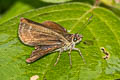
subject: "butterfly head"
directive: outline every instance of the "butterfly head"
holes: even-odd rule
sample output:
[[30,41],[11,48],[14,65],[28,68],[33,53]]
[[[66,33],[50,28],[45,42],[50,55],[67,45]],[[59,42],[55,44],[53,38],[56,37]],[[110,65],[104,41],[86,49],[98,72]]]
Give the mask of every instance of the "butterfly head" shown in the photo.
[[82,40],[83,36],[79,34],[75,33],[77,34],[72,35],[75,36],[73,38],[73,42],[78,43]]

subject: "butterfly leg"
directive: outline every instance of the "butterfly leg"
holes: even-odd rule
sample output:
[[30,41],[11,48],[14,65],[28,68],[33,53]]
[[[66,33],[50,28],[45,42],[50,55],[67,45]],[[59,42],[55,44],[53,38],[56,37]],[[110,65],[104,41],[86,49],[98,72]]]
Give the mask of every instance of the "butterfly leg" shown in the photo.
[[62,51],[61,49],[59,52],[59,54],[55,63],[54,65],[55,67],[58,62],[60,58]]
[[72,49],[78,51],[84,62],[85,64],[86,62],[83,56],[82,55],[82,54],[79,48],[74,48]]
[[72,48],[70,48],[70,50],[68,54],[69,56],[70,65],[72,68],[72,64],[71,55]]

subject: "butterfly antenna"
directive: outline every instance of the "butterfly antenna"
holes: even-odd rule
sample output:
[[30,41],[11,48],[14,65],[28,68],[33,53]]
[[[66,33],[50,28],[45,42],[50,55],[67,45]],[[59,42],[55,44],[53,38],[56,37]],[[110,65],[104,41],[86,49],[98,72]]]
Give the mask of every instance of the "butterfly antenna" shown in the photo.
[[83,32],[84,28],[85,29],[92,18],[93,17],[93,13],[92,16],[90,16],[86,23],[84,23],[80,32]]

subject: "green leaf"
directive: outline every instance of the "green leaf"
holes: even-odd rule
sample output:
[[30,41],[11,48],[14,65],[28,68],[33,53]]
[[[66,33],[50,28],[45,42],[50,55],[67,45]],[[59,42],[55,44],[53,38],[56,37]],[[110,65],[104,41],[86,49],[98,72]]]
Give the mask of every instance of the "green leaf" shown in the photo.
[[4,13],[5,11],[11,7],[12,4],[13,6],[13,3],[17,0],[9,0],[3,1],[5,0],[0,0],[0,14]]
[[120,8],[120,1],[118,0],[101,0],[101,2],[107,5],[112,6],[118,8]]
[[120,0],[101,0],[101,2],[105,4],[107,8],[111,10],[120,17]]
[[53,3],[61,3],[71,1],[73,0],[41,0],[41,1]]
[[14,17],[27,11],[31,9],[34,9],[29,5],[27,5],[23,3],[18,1],[18,2],[15,3],[10,10],[9,10],[4,14],[0,20],[0,23],[5,23],[3,22],[7,21],[13,17]]
[[[63,4],[52,6],[42,8],[28,12],[25,13],[19,16],[7,21],[7,22],[0,25],[0,75],[0,79],[3,80],[29,80],[31,76],[37,75],[39,76],[39,80],[112,80],[120,78],[120,64],[119,66],[120,60],[120,29],[120,20],[115,14],[108,10],[101,7],[92,7],[91,5],[80,3],[65,3],[67,4]],[[57,65],[53,66],[57,58],[59,52],[55,52],[48,55],[31,64],[27,64],[25,61],[30,55],[30,54],[34,48],[29,46],[24,45],[19,39],[18,34],[18,27],[20,20],[21,17],[24,17],[40,23],[47,20],[53,21],[58,23],[63,26],[69,31],[72,31],[69,33],[74,33],[78,32],[84,36],[83,41],[79,44],[76,45],[81,51],[86,61],[85,65],[83,61],[79,55],[77,51],[72,51],[71,55],[72,57],[72,68],[70,68],[68,53],[69,52],[63,52],[59,61]],[[109,60],[105,60],[102,58],[104,55],[99,48],[103,47],[109,52],[110,56]],[[94,15],[92,19],[85,30],[81,32],[79,32],[83,25],[88,19],[92,14]],[[85,41],[90,42],[90,44],[84,43]]]
[[2,18],[0,18],[0,24],[4,23],[5,22],[14,17],[24,13],[30,10],[31,10],[41,7],[46,6],[51,4],[49,3],[45,3],[41,1],[27,0],[22,0],[18,1],[14,2],[14,3],[11,7],[6,13],[2,15]]

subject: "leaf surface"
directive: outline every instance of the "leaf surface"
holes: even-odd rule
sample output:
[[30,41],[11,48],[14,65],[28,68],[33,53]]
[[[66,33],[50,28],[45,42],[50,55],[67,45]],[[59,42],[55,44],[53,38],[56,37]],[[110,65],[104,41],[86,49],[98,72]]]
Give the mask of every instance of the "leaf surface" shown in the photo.
[[[36,75],[40,76],[38,80],[112,80],[120,78],[120,64],[119,66],[120,60],[120,29],[120,20],[115,14],[108,10],[101,7],[97,7],[95,8],[90,5],[76,2],[77,3],[69,3],[45,7],[25,13],[14,18],[0,25],[0,75],[0,79],[3,80],[29,80],[32,76]],[[75,33],[77,32],[83,35],[84,37],[81,43],[77,44],[76,47],[80,49],[86,61],[85,65],[83,61],[79,55],[77,51],[72,51],[71,55],[72,57],[72,68],[70,68],[68,53],[69,52],[63,52],[61,56],[60,60],[56,66],[55,67],[53,66],[57,58],[59,52],[55,52],[46,56],[31,64],[27,64],[25,61],[30,55],[30,54],[34,48],[29,46],[24,45],[19,39],[18,34],[18,27],[20,20],[21,17],[24,17],[40,23],[48,20],[53,21],[58,23],[68,30],[71,33]],[[106,56],[101,52],[100,48],[103,47],[109,52],[110,56],[109,60],[105,60],[101,57]],[[83,25],[88,19],[92,14],[94,15],[92,19],[85,30],[81,32],[79,32]]]

